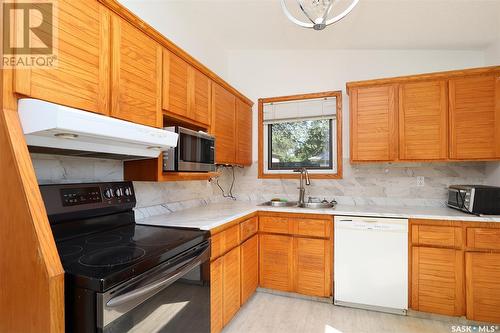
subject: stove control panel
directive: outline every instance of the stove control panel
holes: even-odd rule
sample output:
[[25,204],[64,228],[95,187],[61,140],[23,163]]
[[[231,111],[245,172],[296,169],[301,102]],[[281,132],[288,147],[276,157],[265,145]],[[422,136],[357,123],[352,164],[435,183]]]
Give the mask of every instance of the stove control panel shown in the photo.
[[61,194],[63,206],[70,206],[88,204],[94,203],[98,203],[102,202],[100,187],[86,187],[84,188],[71,188],[61,189]]

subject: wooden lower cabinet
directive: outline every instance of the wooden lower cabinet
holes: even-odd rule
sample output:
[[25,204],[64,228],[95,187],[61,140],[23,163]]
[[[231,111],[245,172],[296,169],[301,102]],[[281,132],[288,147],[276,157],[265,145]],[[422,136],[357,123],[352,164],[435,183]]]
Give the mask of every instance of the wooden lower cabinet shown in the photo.
[[241,262],[241,306],[252,296],[258,286],[259,280],[259,260],[258,262],[259,254],[259,248],[258,235],[256,234],[246,241],[240,246]]
[[223,327],[223,256],[210,263],[210,288],[211,326],[211,332],[216,333],[221,331]]
[[293,237],[286,235],[262,234],[259,236],[260,246],[259,265],[260,283],[261,287],[284,291],[293,291]]
[[240,247],[236,247],[225,255],[223,258],[223,319],[224,327],[230,321],[240,308]]
[[411,308],[415,310],[453,316],[459,316],[464,314],[464,286],[463,251],[451,249],[424,247],[412,247]]
[[466,275],[466,288],[467,318],[472,320],[496,323],[500,323],[500,253],[467,252],[465,257]]
[[331,287],[332,283],[331,278],[331,249],[332,243],[328,240],[320,239],[298,238],[294,238],[294,260],[295,286],[294,291],[298,293],[322,297],[327,297],[331,295]]

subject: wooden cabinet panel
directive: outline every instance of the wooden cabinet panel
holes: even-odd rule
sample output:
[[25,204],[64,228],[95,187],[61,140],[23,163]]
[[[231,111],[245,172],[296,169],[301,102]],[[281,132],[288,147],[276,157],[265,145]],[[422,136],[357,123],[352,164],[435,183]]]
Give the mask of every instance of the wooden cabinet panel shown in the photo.
[[239,99],[236,99],[236,136],[237,140],[236,157],[236,163],[240,165],[252,165],[252,107]]
[[223,261],[223,257],[218,259],[210,263],[210,281],[211,323],[211,333],[217,333],[221,331],[223,327]]
[[285,217],[271,216],[259,216],[259,230],[263,232],[283,234],[291,234],[293,231],[293,225],[290,219]]
[[193,106],[191,112],[191,118],[198,122],[206,125],[210,125],[211,121],[211,80],[206,76],[197,70],[191,67],[191,74],[193,78],[193,82],[194,86],[193,91]]
[[418,247],[412,247],[412,269],[411,308],[416,310],[440,314],[458,316],[464,314],[464,285],[463,252],[458,250],[449,249]]
[[490,75],[481,76],[472,76],[452,79],[449,81],[450,125],[450,157],[453,159],[494,159],[500,157],[500,74]]
[[294,291],[303,294],[322,297],[327,297],[331,295],[331,265],[330,248],[332,245],[330,241],[320,239],[294,238],[294,276],[295,286]]
[[240,243],[240,236],[239,232],[240,230],[239,225],[235,225],[223,231],[224,243],[224,247],[223,251],[225,252],[239,245]]
[[111,116],[133,122],[150,126],[162,127],[161,101],[162,73],[162,49],[160,45],[127,22],[119,17],[112,15],[112,65]]
[[316,237],[329,238],[330,236],[330,229],[333,222],[330,220],[315,219],[297,218],[290,218],[291,222],[293,225],[295,235]]
[[500,229],[494,228],[467,228],[467,247],[471,248],[482,249],[496,250],[500,250]]
[[211,236],[211,258],[212,260],[219,257],[219,256],[223,254],[224,250],[224,242],[223,231],[219,233]]
[[241,306],[252,296],[258,286],[259,278],[259,251],[258,236],[256,234],[246,241],[240,246],[241,256]]
[[292,236],[261,234],[259,237],[260,246],[259,255],[259,275],[260,285],[265,288],[274,289],[284,291],[293,291],[293,240]]
[[[14,86],[15,91],[24,95],[84,110],[105,114],[109,114],[110,78],[110,11],[94,0],[71,1],[67,0],[59,0],[58,5],[58,42],[55,46],[58,54],[58,63],[56,68],[38,68],[15,71]],[[31,38],[36,38],[33,33]]]
[[466,253],[466,288],[467,318],[472,320],[495,323],[500,323],[500,253],[472,253]]
[[236,147],[235,132],[235,96],[224,88],[217,84],[212,84],[212,120],[211,132],[216,136],[216,162],[221,164],[225,163],[232,164],[235,162],[236,155],[235,151]]
[[396,159],[397,155],[397,137],[396,86],[392,85],[367,87],[353,89],[350,94],[351,128],[351,161],[391,161]]
[[190,65],[182,59],[166,50],[163,50],[163,83],[162,108],[167,111],[180,116],[188,117],[190,105],[189,89],[190,85],[190,76],[189,78]]
[[240,308],[240,249],[238,246],[226,254],[223,258],[223,321],[225,327]]
[[244,241],[252,236],[257,233],[258,229],[258,219],[257,217],[253,217],[243,222],[240,225],[240,236],[242,241]]
[[437,246],[453,248],[461,248],[463,243],[462,238],[462,227],[443,226],[421,225],[412,225],[412,245]]
[[448,155],[448,112],[447,83],[444,79],[439,81],[430,81],[406,83],[401,85],[399,89],[399,158],[403,160],[432,160],[447,159]]

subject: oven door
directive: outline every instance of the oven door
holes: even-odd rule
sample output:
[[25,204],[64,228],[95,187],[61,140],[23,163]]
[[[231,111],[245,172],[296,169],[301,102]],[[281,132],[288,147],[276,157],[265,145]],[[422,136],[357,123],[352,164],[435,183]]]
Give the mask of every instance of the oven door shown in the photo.
[[215,138],[209,135],[183,128],[178,128],[179,142],[177,149],[177,159],[178,163],[177,165],[178,171],[215,171]]
[[99,332],[210,332],[210,297],[209,274],[210,245],[208,241],[201,245],[184,253],[173,260],[159,266],[103,294],[98,294],[97,301],[97,324]]

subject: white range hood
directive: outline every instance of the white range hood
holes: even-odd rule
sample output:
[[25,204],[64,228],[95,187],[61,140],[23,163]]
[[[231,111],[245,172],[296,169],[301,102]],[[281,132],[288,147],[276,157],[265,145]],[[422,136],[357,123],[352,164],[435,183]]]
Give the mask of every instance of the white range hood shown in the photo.
[[176,147],[178,139],[178,134],[160,129],[113,118],[40,100],[26,98],[18,100],[18,111],[25,136],[30,152],[58,154],[75,156],[107,158],[129,160],[158,157],[161,152],[171,147]]

